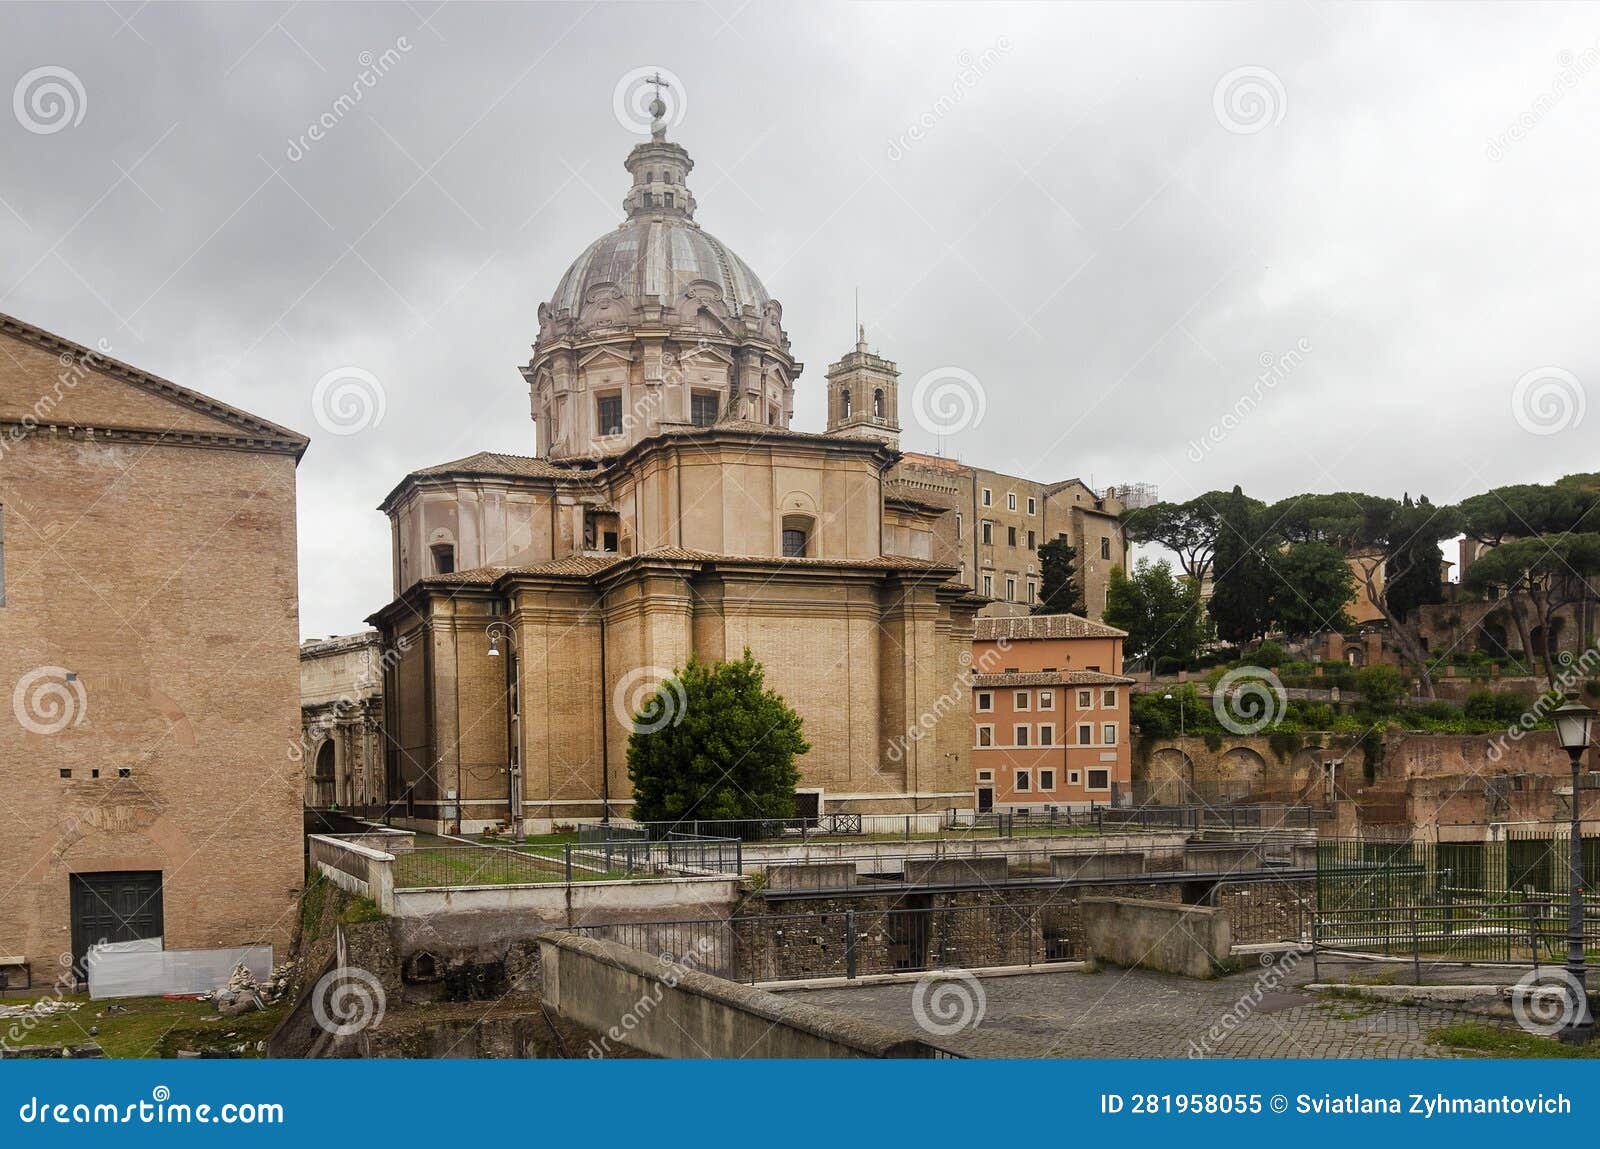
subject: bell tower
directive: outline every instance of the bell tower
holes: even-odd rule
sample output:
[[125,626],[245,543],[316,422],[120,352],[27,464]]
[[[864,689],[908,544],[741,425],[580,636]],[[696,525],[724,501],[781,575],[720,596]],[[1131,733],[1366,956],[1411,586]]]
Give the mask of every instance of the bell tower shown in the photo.
[[897,449],[900,426],[898,420],[898,370],[896,364],[869,351],[862,326],[858,325],[858,340],[853,350],[827,369],[828,417],[826,432],[842,436],[877,439]]

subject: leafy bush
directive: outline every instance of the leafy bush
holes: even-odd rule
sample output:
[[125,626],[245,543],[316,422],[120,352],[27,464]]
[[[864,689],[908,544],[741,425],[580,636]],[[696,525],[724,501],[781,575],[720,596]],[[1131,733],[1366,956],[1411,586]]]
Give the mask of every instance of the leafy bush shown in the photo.
[[1284,653],[1282,647],[1277,643],[1268,641],[1261,644],[1248,656],[1255,664],[1269,669],[1278,667],[1284,662]]
[[1404,676],[1398,668],[1387,664],[1377,664],[1361,668],[1354,676],[1354,687],[1362,696],[1364,706],[1374,714],[1390,714],[1396,711],[1406,688]]

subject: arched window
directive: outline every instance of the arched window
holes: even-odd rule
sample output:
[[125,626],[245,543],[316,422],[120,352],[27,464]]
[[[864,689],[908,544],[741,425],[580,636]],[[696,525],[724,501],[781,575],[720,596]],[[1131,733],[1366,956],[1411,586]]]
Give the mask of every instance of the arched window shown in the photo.
[[785,515],[782,520],[782,552],[784,557],[801,558],[809,556],[811,536],[814,524],[812,517],[805,515]]
[[882,389],[876,389],[874,393],[873,402],[873,418],[880,420],[885,419],[885,397]]
[[852,399],[851,392],[847,389],[841,391],[841,418],[846,419],[850,418],[852,413]]

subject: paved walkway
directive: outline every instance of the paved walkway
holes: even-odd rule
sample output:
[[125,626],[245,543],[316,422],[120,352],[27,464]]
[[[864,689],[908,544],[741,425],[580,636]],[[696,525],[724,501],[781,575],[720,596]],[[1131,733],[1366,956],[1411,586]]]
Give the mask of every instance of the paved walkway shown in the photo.
[[[1299,991],[1312,978],[1309,960],[1284,973],[1263,966],[1210,983],[1138,970],[1106,969],[1097,973],[1055,972],[982,979],[982,1020],[953,1033],[932,1033],[933,1040],[950,1049],[976,1057],[1127,1057],[1396,1058],[1457,1056],[1451,1049],[1427,1043],[1430,1030],[1466,1021],[1484,1021],[1481,1016],[1445,1008],[1381,1005],[1364,1001],[1316,998]],[[919,982],[798,992],[793,999],[864,1017],[915,1036],[930,1035],[918,1022],[918,1013],[948,1026],[973,1015],[974,990],[960,983],[947,987],[942,999]]]

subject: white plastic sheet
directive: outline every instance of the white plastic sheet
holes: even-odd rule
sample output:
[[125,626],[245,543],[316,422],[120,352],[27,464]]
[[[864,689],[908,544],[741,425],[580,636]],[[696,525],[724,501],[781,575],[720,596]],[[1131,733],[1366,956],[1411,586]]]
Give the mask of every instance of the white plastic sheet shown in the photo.
[[161,950],[161,938],[92,946],[86,962],[91,999],[213,992],[226,987],[234,969],[242,962],[259,981],[268,980],[272,971],[272,950],[269,945],[200,950]]

